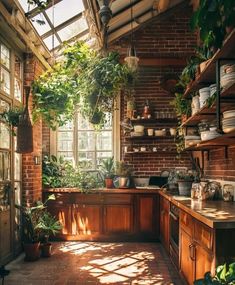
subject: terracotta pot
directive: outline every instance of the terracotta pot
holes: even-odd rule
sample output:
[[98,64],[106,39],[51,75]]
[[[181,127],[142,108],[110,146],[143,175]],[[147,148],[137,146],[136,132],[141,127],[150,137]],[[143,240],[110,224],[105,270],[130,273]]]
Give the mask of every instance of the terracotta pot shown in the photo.
[[113,188],[113,179],[111,178],[105,178],[105,184],[106,188],[111,189],[109,188]]
[[40,255],[40,242],[35,242],[37,243],[24,243],[25,258],[23,259],[26,261],[35,261],[39,259]]
[[52,244],[50,243],[43,243],[41,246],[41,256],[44,257],[49,257],[51,256],[52,248]]

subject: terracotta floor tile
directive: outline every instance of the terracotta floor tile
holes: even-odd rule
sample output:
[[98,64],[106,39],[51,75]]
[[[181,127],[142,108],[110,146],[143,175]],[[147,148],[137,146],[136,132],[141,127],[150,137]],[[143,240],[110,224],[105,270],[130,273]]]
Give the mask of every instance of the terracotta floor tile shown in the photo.
[[24,258],[23,254],[18,258],[6,266],[11,271],[9,276],[5,280],[5,285],[100,285],[182,285],[182,281],[168,257],[159,243],[109,243],[87,242],[62,242],[53,244],[53,254],[51,258],[42,258],[35,262],[24,262]]

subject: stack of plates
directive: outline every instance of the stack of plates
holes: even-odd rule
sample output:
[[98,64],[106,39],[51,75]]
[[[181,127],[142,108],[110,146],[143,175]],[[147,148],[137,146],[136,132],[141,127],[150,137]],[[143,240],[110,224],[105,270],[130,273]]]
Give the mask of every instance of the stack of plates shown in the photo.
[[224,132],[227,133],[231,132],[231,131],[235,130],[235,110],[228,110],[230,111],[225,111],[223,114],[222,127]]
[[223,88],[227,86],[228,85],[229,85],[233,82],[235,82],[235,65],[233,64],[227,64],[222,66],[221,67],[220,73],[221,75],[221,87]]
[[188,135],[186,136],[185,137],[185,146],[186,148],[191,146],[196,145],[196,144],[201,142],[201,140],[200,136]]

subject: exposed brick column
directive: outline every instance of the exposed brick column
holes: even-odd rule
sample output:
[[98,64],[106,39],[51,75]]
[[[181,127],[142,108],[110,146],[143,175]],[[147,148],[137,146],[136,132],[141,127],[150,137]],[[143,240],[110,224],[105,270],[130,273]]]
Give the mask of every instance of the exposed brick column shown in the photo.
[[[42,123],[40,119],[35,123],[33,123],[33,146],[34,148],[32,153],[22,155],[22,185],[23,203],[31,203],[36,200],[41,199],[42,191],[42,170],[41,165],[35,165],[34,159],[35,155],[41,157],[42,153]],[[32,81],[38,77],[43,71],[43,68],[39,62],[35,57],[31,56],[27,56],[24,63],[24,85],[31,85]],[[29,102],[29,108],[30,114],[32,109],[32,95],[30,95]]]

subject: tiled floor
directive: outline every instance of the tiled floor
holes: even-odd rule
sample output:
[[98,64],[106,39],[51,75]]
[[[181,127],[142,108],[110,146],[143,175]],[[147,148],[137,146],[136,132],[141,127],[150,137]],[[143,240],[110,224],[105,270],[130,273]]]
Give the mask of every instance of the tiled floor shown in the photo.
[[5,285],[84,285],[111,284],[115,285],[120,284],[127,285],[182,285],[178,275],[174,268],[170,262],[160,243],[108,243],[86,242],[68,242],[64,243],[53,243],[53,254],[51,258],[42,258],[35,262],[23,262],[23,255],[5,267],[11,270],[10,274],[5,281]]

